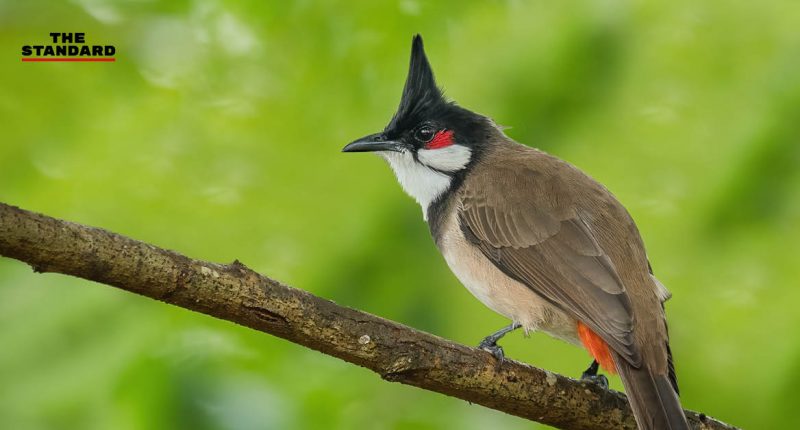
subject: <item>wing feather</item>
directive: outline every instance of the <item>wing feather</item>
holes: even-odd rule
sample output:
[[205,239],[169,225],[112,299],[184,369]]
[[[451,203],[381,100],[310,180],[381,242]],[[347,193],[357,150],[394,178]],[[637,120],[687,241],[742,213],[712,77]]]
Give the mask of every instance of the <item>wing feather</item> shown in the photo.
[[539,175],[526,178],[514,178],[507,182],[519,185],[514,193],[505,193],[503,188],[485,180],[466,182],[461,191],[462,198],[459,210],[459,221],[466,237],[505,273],[524,284],[557,307],[587,325],[600,336],[621,356],[634,366],[642,364],[640,354],[634,346],[632,337],[633,317],[629,297],[613,263],[600,246],[584,216],[564,198],[555,203],[544,199],[542,191],[554,184],[541,185]]

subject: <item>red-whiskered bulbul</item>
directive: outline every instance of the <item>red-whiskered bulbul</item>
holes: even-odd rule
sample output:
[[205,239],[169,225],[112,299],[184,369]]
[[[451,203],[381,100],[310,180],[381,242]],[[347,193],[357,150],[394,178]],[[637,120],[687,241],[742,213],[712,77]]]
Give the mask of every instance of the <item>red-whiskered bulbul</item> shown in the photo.
[[607,372],[620,374],[640,429],[689,429],[679,399],[663,304],[671,295],[654,277],[638,229],[628,212],[605,187],[569,163],[509,139],[492,120],[447,101],[436,84],[419,35],[413,39],[409,72],[397,112],[382,132],[364,137],[345,146],[344,152],[375,152],[389,163],[404,190],[419,203],[436,244],[458,279],[485,305],[512,320],[512,324],[485,338],[480,345],[502,359],[502,350],[496,343],[505,334],[521,326],[527,331],[539,330],[584,348],[595,358],[583,376],[607,386],[606,378],[597,374],[598,362]]

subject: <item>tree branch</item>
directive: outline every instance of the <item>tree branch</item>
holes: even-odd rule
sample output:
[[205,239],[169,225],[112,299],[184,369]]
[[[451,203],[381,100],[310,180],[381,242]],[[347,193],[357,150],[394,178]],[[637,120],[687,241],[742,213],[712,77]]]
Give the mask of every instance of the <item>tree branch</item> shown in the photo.
[[[384,379],[409,385],[455,397],[514,415],[565,429],[636,429],[635,422],[624,395],[510,360],[499,366],[491,354],[461,345],[421,331],[322,299],[307,292],[289,287],[253,271],[237,261],[224,265],[197,260],[107,231],[45,216],[0,203],[0,255],[26,262],[37,272],[57,272],[102,283],[274,335],[376,372]],[[729,429],[735,428],[701,414],[686,412],[692,428]]]

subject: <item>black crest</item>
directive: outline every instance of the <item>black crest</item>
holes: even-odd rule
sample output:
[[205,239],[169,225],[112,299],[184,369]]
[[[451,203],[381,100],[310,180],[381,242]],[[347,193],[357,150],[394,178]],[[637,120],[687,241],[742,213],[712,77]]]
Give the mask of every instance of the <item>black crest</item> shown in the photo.
[[444,108],[447,104],[440,89],[437,87],[432,70],[425,53],[421,36],[416,34],[413,39],[409,71],[398,110],[385,130],[387,134],[408,130],[427,118],[436,110]]

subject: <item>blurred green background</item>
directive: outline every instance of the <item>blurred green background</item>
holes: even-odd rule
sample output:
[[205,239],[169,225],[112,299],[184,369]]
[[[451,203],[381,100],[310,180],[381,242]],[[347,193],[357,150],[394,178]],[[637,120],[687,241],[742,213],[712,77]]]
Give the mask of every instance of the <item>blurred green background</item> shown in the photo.
[[[421,32],[438,79],[452,99],[509,127],[509,136],[567,159],[607,185],[630,210],[642,231],[656,274],[674,294],[667,308],[684,406],[750,428],[799,428],[800,378],[800,258],[800,31],[800,3],[795,1],[617,2],[610,1],[378,2],[189,1],[24,1],[0,0],[0,201],[120,233],[195,257],[220,262],[242,261],[258,271],[330,299],[470,345],[507,322],[472,298],[451,274],[430,239],[417,205],[403,194],[389,170],[378,158],[338,153],[349,140],[382,129],[395,110],[406,73],[411,35]],[[22,262],[0,260],[0,429],[530,429],[538,425],[461,401],[382,380],[368,371],[272,337],[100,285],[55,274],[36,275]],[[20,63],[20,46],[47,43],[53,31],[85,31],[88,44],[116,44],[117,63]],[[590,362],[587,353],[537,333],[527,339],[515,332],[503,341],[507,356],[576,377]]]

